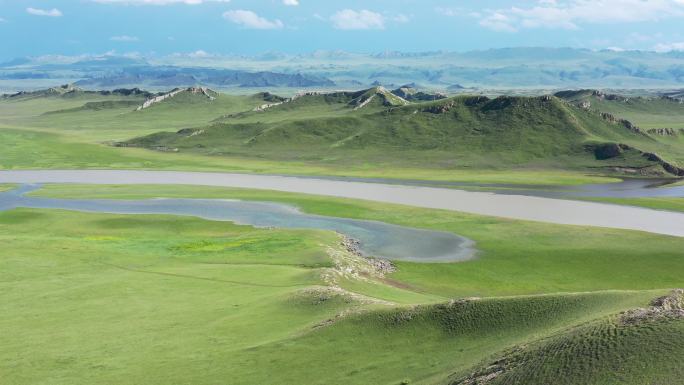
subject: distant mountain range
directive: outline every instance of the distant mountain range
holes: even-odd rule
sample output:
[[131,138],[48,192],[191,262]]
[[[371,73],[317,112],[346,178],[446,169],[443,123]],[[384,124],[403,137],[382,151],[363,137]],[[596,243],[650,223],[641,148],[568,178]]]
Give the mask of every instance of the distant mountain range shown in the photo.
[[0,79],[19,86],[29,80],[71,79],[84,87],[113,87],[128,86],[173,87],[204,85],[222,88],[269,87],[300,88],[356,89],[360,87],[381,85],[391,89],[414,81],[425,88],[459,93],[461,89],[487,89],[534,88],[541,89],[584,88],[684,88],[684,52],[667,52],[595,50],[564,48],[505,48],[461,53],[437,51],[433,52],[409,53],[392,51],[369,54],[352,53],[341,51],[319,51],[308,54],[293,55],[271,52],[256,56],[214,55],[175,55],[163,57],[132,57],[109,55],[102,56],[19,58],[0,64]]
[[89,77],[75,82],[80,86],[104,88],[125,86],[148,85],[155,87],[171,87],[200,85],[207,85],[225,87],[239,87],[244,88],[269,87],[273,88],[282,87],[302,88],[311,87],[330,87],[336,85],[332,80],[322,77],[298,73],[292,74],[279,73],[267,71],[253,72],[218,69],[141,66],[126,68],[106,75]]

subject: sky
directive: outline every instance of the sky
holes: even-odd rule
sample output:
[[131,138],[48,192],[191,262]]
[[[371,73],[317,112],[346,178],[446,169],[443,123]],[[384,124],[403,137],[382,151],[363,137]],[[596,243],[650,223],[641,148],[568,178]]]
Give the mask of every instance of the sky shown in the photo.
[[633,49],[662,51],[684,50],[684,0],[341,0],[0,0],[0,59],[28,56],[98,54],[113,52],[120,54],[167,55],[178,53],[237,54],[257,54],[265,52],[304,53],[319,50],[341,50],[355,52],[405,51],[412,52],[441,50],[452,51],[480,50],[493,48],[531,46],[629,50]]

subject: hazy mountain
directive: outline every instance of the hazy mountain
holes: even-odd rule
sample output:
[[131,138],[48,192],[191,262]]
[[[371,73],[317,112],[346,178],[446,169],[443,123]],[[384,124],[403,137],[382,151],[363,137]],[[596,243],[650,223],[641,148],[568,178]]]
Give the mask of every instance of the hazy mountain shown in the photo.
[[16,59],[0,67],[0,79],[20,81],[26,79],[87,79],[79,84],[103,87],[126,85],[184,86],[198,83],[224,87],[321,87],[357,88],[361,85],[381,84],[386,86],[416,82],[433,89],[444,90],[455,84],[468,88],[623,88],[681,88],[684,83],[684,54],[677,52],[622,51],[563,48],[506,48],[458,53],[442,51],[410,53],[392,51],[368,54],[352,53],[341,51],[317,51],[310,54],[293,55],[275,52],[270,52],[255,56],[217,55],[175,55],[164,57],[135,58],[111,55],[87,57],[65,62],[64,56],[51,62],[50,58]]

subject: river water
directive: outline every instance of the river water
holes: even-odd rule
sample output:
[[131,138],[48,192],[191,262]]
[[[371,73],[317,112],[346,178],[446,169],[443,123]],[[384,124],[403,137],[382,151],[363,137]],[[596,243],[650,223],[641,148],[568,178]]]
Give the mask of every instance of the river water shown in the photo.
[[684,213],[662,211],[626,206],[573,200],[556,196],[552,197],[529,193],[512,194],[510,189],[501,188],[495,192],[489,191],[467,191],[452,187],[448,188],[441,187],[367,182],[286,176],[239,174],[202,172],[106,170],[47,170],[23,171],[0,171],[0,183],[74,183],[97,184],[152,184],[175,185],[180,184],[248,188],[366,200],[428,208],[449,210],[482,215],[569,225],[606,227],[642,231],[684,237]]
[[291,206],[276,203],[213,199],[157,199],[135,200],[87,200],[40,198],[23,195],[40,187],[36,185],[23,185],[18,188],[0,194],[0,211],[21,207],[30,208],[64,209],[68,210],[125,214],[164,214],[200,217],[205,219],[227,221],[258,227],[296,228],[332,230],[359,241],[360,252],[364,255],[396,260],[423,262],[453,262],[467,260],[475,255],[474,242],[468,239],[452,233],[403,227],[375,221],[357,220],[306,214]]

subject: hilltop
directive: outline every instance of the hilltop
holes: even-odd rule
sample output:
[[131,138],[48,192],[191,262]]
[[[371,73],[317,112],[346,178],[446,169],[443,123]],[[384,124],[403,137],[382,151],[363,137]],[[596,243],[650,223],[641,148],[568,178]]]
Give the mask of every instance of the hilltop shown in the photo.
[[677,129],[684,128],[684,100],[673,96],[666,95],[657,97],[653,96],[630,96],[615,94],[593,89],[582,89],[557,92],[556,96],[583,108],[587,109],[598,110],[628,119],[644,129],[668,128]]
[[3,94],[1,98],[6,99],[39,98],[44,97],[57,97],[72,98],[84,96],[121,96],[126,97],[130,96],[151,97],[156,94],[136,88],[129,88],[131,89],[122,88],[111,90],[92,91],[83,89],[73,84],[65,84],[60,86],[47,88],[34,91],[22,91],[11,94]]
[[123,142],[121,146],[173,149],[180,152],[210,153],[216,156],[226,153],[286,160],[334,159],[338,162],[368,161],[399,164],[409,159],[423,167],[447,166],[477,168],[546,165],[563,168],[590,169],[601,172],[643,175],[684,174],[678,163],[680,152],[662,154],[651,151],[658,144],[651,134],[627,120],[577,104],[577,100],[552,96],[530,97],[500,97],[492,99],[482,96],[461,96],[426,102],[411,102],[381,87],[354,92],[308,93],[266,104],[251,111],[223,117],[212,125],[176,132],[161,132]]
[[279,167],[325,167],[337,175],[371,167],[381,169],[414,169],[429,173],[439,173],[516,170],[544,170],[554,176],[566,172],[608,175],[649,176],[682,176],[684,161],[684,103],[673,97],[638,97],[612,94],[592,89],[559,92],[552,96],[509,96],[491,97],[467,94],[451,97],[425,91],[412,83],[391,91],[381,86],[358,90],[318,91],[300,91],[290,98],[264,91],[249,95],[229,95],[201,86],[177,88],[165,92],[153,93],[138,88],[92,91],[69,85],[3,96],[0,110],[13,112],[5,115],[5,124],[34,127],[52,132],[121,147],[138,147],[188,155],[198,162],[218,162],[238,158],[241,162],[278,162]]
[[168,92],[159,94],[149,98],[142,104],[136,108],[136,111],[140,111],[151,107],[160,103],[167,102],[173,98],[176,100],[185,97],[184,103],[188,103],[192,101],[214,101],[218,97],[218,93],[210,89],[203,87],[190,87],[185,89],[177,88]]

